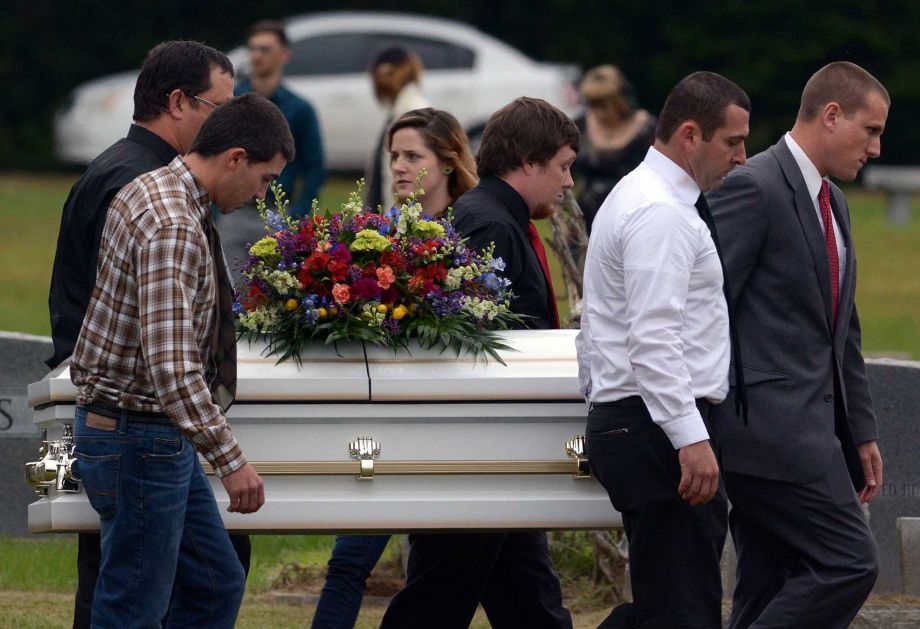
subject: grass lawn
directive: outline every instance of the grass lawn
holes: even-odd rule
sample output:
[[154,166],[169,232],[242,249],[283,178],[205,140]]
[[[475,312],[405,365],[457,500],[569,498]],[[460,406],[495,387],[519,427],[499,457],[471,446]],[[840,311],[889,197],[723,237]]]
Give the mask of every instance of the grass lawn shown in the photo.
[[[914,207],[914,221],[905,227],[890,226],[885,220],[885,200],[882,195],[854,189],[848,194],[859,256],[858,302],[862,323],[864,348],[868,354],[881,354],[920,359],[920,252],[920,207]],[[49,334],[47,295],[61,209],[76,175],[50,175],[0,174],[0,266],[4,271],[0,284],[0,330],[16,331],[42,335]],[[337,207],[354,185],[351,179],[335,178],[324,187],[320,205],[325,208]],[[560,298],[560,315],[568,313],[559,267],[550,250],[550,262]],[[548,230],[546,221],[540,223],[541,230]]]

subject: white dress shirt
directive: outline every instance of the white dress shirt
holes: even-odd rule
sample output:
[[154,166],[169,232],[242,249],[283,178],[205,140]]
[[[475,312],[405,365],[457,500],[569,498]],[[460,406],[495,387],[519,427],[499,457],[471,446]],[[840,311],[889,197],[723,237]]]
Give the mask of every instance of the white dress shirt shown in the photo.
[[[786,143],[802,174],[815,209],[820,227],[824,235],[825,230],[818,197],[822,183],[821,175],[801,147],[796,143],[788,131],[785,136]],[[832,218],[838,255],[839,272],[838,277],[839,284],[838,289],[842,289],[846,260],[846,244],[836,218],[832,212]]]
[[588,403],[609,402],[640,394],[653,420],[660,425],[676,449],[710,438],[694,400],[702,398],[719,403],[727,396],[730,353],[730,337],[721,266],[710,232],[694,206],[701,191],[692,178],[679,166],[653,147],[639,166],[620,181],[602,205],[594,221],[585,264],[584,287],[584,311],[577,341],[580,383]]

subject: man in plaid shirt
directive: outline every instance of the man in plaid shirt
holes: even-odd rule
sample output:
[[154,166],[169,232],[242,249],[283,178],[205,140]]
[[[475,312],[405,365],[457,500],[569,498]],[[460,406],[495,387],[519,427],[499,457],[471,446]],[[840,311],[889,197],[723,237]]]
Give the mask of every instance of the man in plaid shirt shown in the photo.
[[212,466],[230,496],[230,512],[253,513],[264,504],[263,481],[245,459],[227,421],[214,383],[235,380],[234,363],[218,363],[215,338],[233,344],[229,307],[227,274],[209,205],[214,204],[225,214],[262,195],[294,154],[293,139],[282,113],[265,99],[250,93],[221,106],[207,119],[187,155],[176,157],[168,166],[142,175],[123,188],[111,203],[101,242],[96,284],[73,356],[71,379],[79,389],[74,424],[78,474],[90,501],[101,517],[102,561],[92,614],[94,627],[158,626],[168,611],[170,625],[233,627],[242,597],[246,580],[195,452],[200,452]]

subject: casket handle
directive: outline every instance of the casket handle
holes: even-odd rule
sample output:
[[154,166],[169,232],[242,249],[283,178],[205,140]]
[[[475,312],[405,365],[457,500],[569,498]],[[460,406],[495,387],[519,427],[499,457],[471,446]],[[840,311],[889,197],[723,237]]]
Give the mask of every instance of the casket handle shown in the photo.
[[575,475],[575,479],[583,479],[590,478],[591,474],[589,461],[585,454],[585,435],[576,435],[571,440],[567,440],[565,444],[565,451],[568,456],[575,459],[576,466]]
[[380,454],[380,444],[371,437],[357,437],[354,441],[349,444],[349,452],[351,456],[359,461],[360,465],[359,473],[357,477],[360,480],[373,480],[374,476],[374,461]]
[[42,442],[39,454],[40,460],[26,463],[25,468],[25,476],[26,484],[32,487],[39,496],[47,497],[52,487],[61,492],[76,493],[80,492],[80,482],[74,473],[73,467],[75,460],[74,452],[73,429],[71,425],[66,424],[62,426],[62,436],[60,440],[48,441],[47,429],[42,429]]

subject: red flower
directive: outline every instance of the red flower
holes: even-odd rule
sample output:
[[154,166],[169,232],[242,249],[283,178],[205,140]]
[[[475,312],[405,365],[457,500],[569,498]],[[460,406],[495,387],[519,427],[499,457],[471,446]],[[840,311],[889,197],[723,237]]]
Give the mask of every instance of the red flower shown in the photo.
[[321,273],[328,265],[330,258],[329,254],[321,251],[314,251],[305,261],[303,266],[308,269],[313,273]]
[[242,306],[246,312],[250,312],[255,309],[264,302],[267,298],[266,294],[256,285],[254,284],[249,287],[247,297],[242,300]]
[[405,259],[400,251],[394,249],[381,253],[380,260],[381,265],[387,265],[394,269],[394,271],[399,271],[405,269],[406,263]]
[[330,273],[331,280],[335,282],[340,282],[346,279],[349,266],[347,263],[333,259],[328,263],[327,268]]

